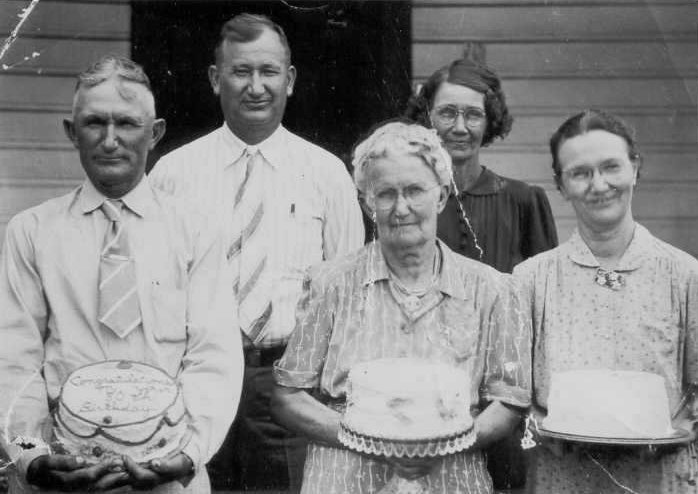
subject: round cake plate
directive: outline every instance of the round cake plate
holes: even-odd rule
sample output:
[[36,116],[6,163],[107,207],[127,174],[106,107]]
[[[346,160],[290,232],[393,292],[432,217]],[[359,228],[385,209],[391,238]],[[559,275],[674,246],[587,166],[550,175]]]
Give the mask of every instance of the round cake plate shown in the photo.
[[549,430],[539,427],[538,432],[541,436],[550,438],[582,443],[606,445],[639,446],[650,446],[667,445],[687,443],[695,439],[695,434],[684,429],[675,429],[674,434],[660,438],[618,438],[600,437],[572,434]]
[[445,456],[466,450],[474,444],[476,436],[473,428],[448,436],[426,440],[397,440],[378,438],[360,434],[341,423],[338,438],[343,445],[355,451],[366,454],[371,454],[388,457],[408,458]]

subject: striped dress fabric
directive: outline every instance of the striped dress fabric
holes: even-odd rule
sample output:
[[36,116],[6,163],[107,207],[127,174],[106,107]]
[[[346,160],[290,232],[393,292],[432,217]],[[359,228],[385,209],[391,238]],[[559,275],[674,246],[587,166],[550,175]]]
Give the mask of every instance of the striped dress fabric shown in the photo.
[[[471,413],[477,415],[484,401],[496,400],[522,407],[529,405],[529,326],[522,320],[510,278],[489,267],[456,254],[439,242],[443,265],[436,283],[437,295],[429,307],[414,318],[402,310],[389,288],[389,272],[379,244],[374,242],[347,256],[315,267],[307,276],[297,314],[297,324],[283,357],[275,367],[275,378],[280,385],[306,389],[327,405],[340,412],[344,409],[349,369],[358,362],[387,357],[413,357],[435,360],[471,371]],[[311,443],[305,468],[303,493],[377,493],[394,474],[387,462],[344,450]],[[482,494],[493,492],[482,452],[474,451],[449,456],[439,460],[426,480],[434,493]]]

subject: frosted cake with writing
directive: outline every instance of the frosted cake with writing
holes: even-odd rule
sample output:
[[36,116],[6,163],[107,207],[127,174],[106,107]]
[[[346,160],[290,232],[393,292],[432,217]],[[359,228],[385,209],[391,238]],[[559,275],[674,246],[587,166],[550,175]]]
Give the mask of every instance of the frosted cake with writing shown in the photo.
[[162,370],[146,364],[128,361],[107,361],[84,366],[73,371],[63,384],[54,420],[54,431],[56,438],[68,453],[83,456],[91,462],[118,455],[127,455],[139,462],[146,462],[166,455],[177,449],[187,430],[187,422],[181,390],[175,380]]
[[543,428],[554,432],[604,438],[641,439],[664,438],[672,435],[676,431],[672,428],[668,400],[663,377],[649,372],[610,370],[577,370],[552,374],[548,404],[548,415],[542,422]]
[[359,434],[382,439],[405,440],[421,440],[436,439],[466,432],[472,428],[473,420],[470,411],[470,376],[465,371],[448,365],[410,358],[377,359],[358,364],[350,370],[346,412],[343,418],[344,426]]

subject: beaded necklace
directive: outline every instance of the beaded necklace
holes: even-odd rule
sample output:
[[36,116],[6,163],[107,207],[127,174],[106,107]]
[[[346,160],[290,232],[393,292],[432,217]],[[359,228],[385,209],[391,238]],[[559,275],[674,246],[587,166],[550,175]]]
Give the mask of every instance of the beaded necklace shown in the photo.
[[390,269],[389,272],[389,287],[399,305],[409,314],[415,314],[421,310],[431,298],[427,295],[433,295],[435,287],[437,283],[441,267],[441,257],[439,249],[434,255],[434,260],[432,268],[432,276],[430,281],[425,287],[409,288],[404,285]]

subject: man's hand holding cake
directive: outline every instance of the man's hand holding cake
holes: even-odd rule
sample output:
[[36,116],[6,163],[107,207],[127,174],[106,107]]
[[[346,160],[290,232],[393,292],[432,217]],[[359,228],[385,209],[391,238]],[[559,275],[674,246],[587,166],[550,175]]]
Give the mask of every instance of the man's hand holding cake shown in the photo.
[[166,122],[155,117],[155,105],[147,76],[138,65],[122,57],[106,56],[78,77],[71,119],[63,121],[66,133],[77,149],[88,179],[73,192],[22,212],[10,221],[0,263],[0,376],[0,417],[2,446],[15,466],[10,479],[10,493],[26,492],[29,484],[60,491],[93,491],[125,486],[163,494],[172,492],[199,493],[211,492],[205,465],[222,442],[236,412],[242,381],[242,351],[236,316],[232,275],[225,256],[224,240],[193,213],[195,207],[173,199],[151,187],[145,174],[147,154],[163,136]]

